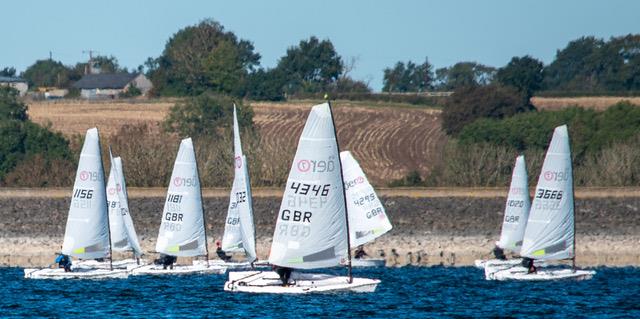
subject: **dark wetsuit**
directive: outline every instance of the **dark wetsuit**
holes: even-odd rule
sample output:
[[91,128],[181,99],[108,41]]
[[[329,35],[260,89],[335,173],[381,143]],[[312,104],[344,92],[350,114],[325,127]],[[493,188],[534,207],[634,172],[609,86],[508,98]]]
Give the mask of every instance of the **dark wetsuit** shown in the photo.
[[493,253],[496,259],[502,260],[506,260],[507,259],[503,249],[497,246],[495,246],[493,250]]
[[221,247],[219,247],[216,249],[216,253],[219,258],[225,262],[229,262],[232,258],[232,257],[227,255],[224,250],[223,251]]
[[285,267],[273,266],[274,270],[279,276],[283,284],[283,286],[287,286],[292,273],[293,269]]
[[359,259],[363,258],[369,255],[364,251],[365,250],[361,247],[358,247],[355,252],[354,257],[354,258]]
[[526,268],[527,268],[529,274],[532,273],[536,273],[537,269],[534,264],[534,260],[530,258],[524,257],[522,262],[522,266]]
[[177,257],[175,256],[168,255],[164,254],[160,254],[160,256],[158,259],[154,260],[154,264],[163,266],[163,269],[167,269],[168,266],[172,270],[173,268],[173,264],[177,261]]
[[64,268],[65,272],[71,272],[71,267],[72,263],[70,258],[67,255],[61,254],[56,258],[55,262],[58,263],[59,267],[60,268]]

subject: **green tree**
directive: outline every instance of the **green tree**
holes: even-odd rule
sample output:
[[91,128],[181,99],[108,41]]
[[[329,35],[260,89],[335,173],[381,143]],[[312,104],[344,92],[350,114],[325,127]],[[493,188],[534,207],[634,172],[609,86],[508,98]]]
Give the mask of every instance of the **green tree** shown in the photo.
[[384,70],[383,87],[382,91],[387,92],[421,92],[430,89],[434,80],[433,68],[426,57],[425,61],[419,65],[409,60],[406,64],[402,62],[397,62],[393,68],[387,68]]
[[450,67],[442,68],[436,70],[436,78],[435,85],[438,90],[453,90],[464,87],[488,85],[492,83],[496,71],[495,68],[474,62],[460,62]]
[[6,86],[0,86],[0,121],[14,120],[21,121],[25,121],[28,119],[27,112],[27,106],[18,99],[19,95],[18,91],[10,87]]
[[12,77],[16,76],[16,69],[12,67],[6,67],[1,70],[0,71],[0,76]]
[[246,97],[255,100],[278,101],[284,100],[285,98],[283,89],[286,82],[286,79],[282,73],[277,69],[270,69],[268,70],[260,69],[249,74],[249,80],[248,80]]
[[487,86],[471,86],[459,88],[446,100],[442,115],[443,120],[442,125],[447,134],[456,135],[467,125],[481,118],[488,118],[499,119],[512,116],[518,113],[528,111],[532,109],[531,105],[525,104],[521,93],[514,88],[495,85]]
[[34,87],[58,87],[65,88],[70,86],[69,74],[71,70],[60,62],[51,60],[39,60],[27,68],[22,75],[29,83],[30,86]]
[[307,40],[303,40],[296,46],[289,48],[285,56],[281,57],[276,68],[286,79],[284,86],[284,91],[288,93],[305,92],[321,92],[327,89],[329,85],[336,82],[344,70],[344,65],[342,59],[338,54],[330,40],[320,40],[313,35]]
[[248,41],[238,39],[234,33],[225,31],[223,26],[214,20],[207,19],[194,26],[190,26],[180,30],[169,39],[161,56],[155,60],[148,60],[146,64],[149,70],[156,92],[162,95],[198,95],[206,91],[210,91],[231,94],[243,91],[239,86],[247,75],[259,63],[260,55],[254,52],[254,46]]
[[597,70],[598,69],[596,56],[599,50],[606,44],[603,40],[592,37],[583,37],[568,43],[564,49],[558,51],[554,60],[544,71],[544,87],[549,90],[597,90],[599,85]]
[[525,99],[528,101],[535,91],[538,91],[542,85],[544,67],[542,62],[529,56],[522,57],[513,57],[509,63],[504,67],[498,70],[496,76],[496,80],[503,85],[515,87],[525,95]]
[[223,131],[232,127],[233,105],[236,104],[238,111],[238,122],[241,128],[253,130],[253,109],[249,106],[243,106],[240,100],[236,101],[232,97],[228,96],[215,95],[210,93],[205,93],[195,97],[191,97],[177,103],[173,106],[165,119],[163,124],[165,131],[176,133],[183,137],[192,137],[196,139],[203,137],[218,137]]

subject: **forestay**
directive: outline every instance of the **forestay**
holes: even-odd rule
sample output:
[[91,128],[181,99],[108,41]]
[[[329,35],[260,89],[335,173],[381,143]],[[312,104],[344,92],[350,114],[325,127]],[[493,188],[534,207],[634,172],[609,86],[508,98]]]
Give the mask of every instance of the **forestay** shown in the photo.
[[544,161],[534,197],[525,232],[521,255],[539,260],[554,260],[572,258],[574,241],[574,205],[571,156],[567,126],[565,125],[556,128]]
[[87,131],[80,157],[73,190],[62,250],[64,254],[83,259],[103,258],[108,256],[110,251],[109,244],[108,215],[104,176],[98,130],[93,128]]
[[182,139],[174,166],[162,215],[162,220],[156,245],[156,251],[173,256],[200,256],[207,255],[201,191],[195,153],[191,138]]
[[515,253],[519,253],[520,251],[531,205],[529,196],[528,183],[528,178],[524,155],[519,155],[516,160],[512,175],[511,183],[505,207],[505,214],[502,226],[501,236],[499,240],[496,244],[501,248],[510,250]]
[[341,260],[346,259],[348,247],[343,182],[333,121],[329,103],[313,106],[303,130],[289,175],[278,216],[269,259],[269,263],[280,266],[303,269],[330,267],[339,265]]
[[236,107],[234,106],[234,115],[233,119],[234,135],[234,179],[232,189],[230,195],[230,200],[222,243],[222,249],[225,251],[243,251],[247,254],[248,259],[252,261],[256,259],[255,241],[255,229],[253,221],[253,217],[250,186],[246,156],[243,155],[238,125]]
[[345,151],[340,153],[342,164],[349,220],[351,248],[368,243],[392,229],[392,226],[381,202],[358,163],[349,151]]
[[[119,209],[119,214],[126,238],[129,249],[134,252],[135,256],[140,257],[142,254],[142,250],[138,240],[137,234],[135,230],[128,206],[128,196],[121,158],[119,157],[112,158],[112,163],[116,166],[111,168],[115,173],[116,179],[118,182],[116,187],[117,203],[116,205]],[[116,245],[112,236],[112,244],[116,249]],[[114,205],[110,205],[111,208]]]

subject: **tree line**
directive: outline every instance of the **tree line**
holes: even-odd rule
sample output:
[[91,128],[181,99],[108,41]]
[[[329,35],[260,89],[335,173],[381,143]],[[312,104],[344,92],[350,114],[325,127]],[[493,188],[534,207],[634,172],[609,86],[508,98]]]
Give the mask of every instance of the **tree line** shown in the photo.
[[[215,20],[208,19],[184,28],[169,37],[161,56],[149,58],[134,70],[121,67],[114,56],[96,56],[92,62],[106,73],[131,71],[145,73],[154,84],[153,94],[157,96],[194,96],[207,92],[220,93],[257,100],[282,100],[287,97],[312,93],[370,93],[371,89],[366,82],[353,79],[349,74],[354,68],[355,60],[349,60],[339,55],[331,41],[311,36],[288,48],[275,67],[266,69],[260,65],[260,55],[249,40],[239,38]],[[507,65],[497,68],[470,61],[460,62],[448,67],[435,68],[426,57],[423,62],[401,61],[383,70],[383,92],[453,91],[463,87],[505,84],[516,88],[528,96],[540,91],[551,92],[607,92],[640,91],[640,35],[630,34],[605,40],[592,37],[582,37],[568,43],[566,47],[557,51],[555,59],[548,66],[531,56],[513,57]],[[21,74],[33,87],[55,87],[68,88],[84,74],[87,62],[69,66],[53,60],[38,60]],[[17,71],[9,66],[0,70],[0,75],[15,76]]]

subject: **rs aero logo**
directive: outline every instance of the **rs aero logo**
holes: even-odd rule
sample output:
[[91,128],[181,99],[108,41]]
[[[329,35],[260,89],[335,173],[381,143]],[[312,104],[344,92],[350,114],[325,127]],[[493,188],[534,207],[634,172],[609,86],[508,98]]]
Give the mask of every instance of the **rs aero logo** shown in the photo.
[[78,176],[81,179],[79,180],[86,181],[88,180],[93,181],[98,181],[99,179],[98,172],[86,171],[84,171],[84,170],[80,172]]
[[179,187],[183,187],[181,186],[188,187],[194,187],[198,185],[198,179],[194,176],[189,178],[177,177],[174,178],[173,181],[174,186]]
[[359,184],[365,183],[364,182],[364,178],[365,177],[359,176],[353,180],[346,182],[345,183],[345,190],[346,190]]
[[565,170],[565,171],[558,172],[552,171],[545,171],[543,174],[544,179],[547,181],[565,181],[569,180],[569,172]]
[[298,171],[303,173],[312,172],[322,173],[327,172],[333,172],[336,167],[335,161],[333,155],[327,160],[312,160],[302,159],[297,161],[296,166]]
[[240,156],[236,156],[235,159],[235,164],[236,168],[241,168],[242,166],[242,157]]

